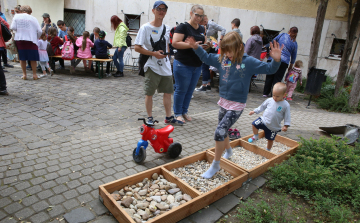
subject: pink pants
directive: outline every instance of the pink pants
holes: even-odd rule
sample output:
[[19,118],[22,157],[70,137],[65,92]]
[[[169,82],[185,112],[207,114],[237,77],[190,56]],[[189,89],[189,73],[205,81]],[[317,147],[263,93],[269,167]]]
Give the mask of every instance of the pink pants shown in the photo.
[[287,93],[287,97],[291,98],[293,93],[293,92],[295,89],[297,85],[297,83],[291,83],[289,80],[286,84],[287,88],[286,95]]

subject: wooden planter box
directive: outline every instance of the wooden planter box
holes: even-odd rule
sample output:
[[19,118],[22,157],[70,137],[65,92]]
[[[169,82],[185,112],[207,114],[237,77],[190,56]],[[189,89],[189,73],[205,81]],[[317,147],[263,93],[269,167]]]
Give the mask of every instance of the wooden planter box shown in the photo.
[[155,173],[162,174],[164,178],[173,183],[176,183],[183,193],[189,194],[192,198],[192,200],[173,209],[148,221],[150,223],[171,223],[176,222],[192,214],[237,189],[248,179],[248,173],[243,169],[228,162],[222,158],[220,165],[223,169],[230,173],[235,178],[230,181],[212,190],[202,194],[197,190],[193,188],[169,171],[172,170],[170,169],[181,167],[199,160],[206,160],[211,163],[214,158],[213,154],[207,151],[205,151],[170,163],[130,176],[99,186],[99,192],[104,201],[104,204],[119,222],[124,223],[136,223],[115,200],[109,195],[113,192],[121,189],[128,185],[132,185],[143,181],[144,178],[151,179],[152,174]]
[[[267,171],[269,167],[273,167],[276,164],[280,163],[289,158],[289,156],[296,152],[300,143],[285,137],[278,135],[276,136],[275,141],[279,142],[288,146],[292,148],[278,155],[252,144],[247,141],[247,140],[254,135],[252,134],[245,137],[230,142],[231,147],[233,148],[237,146],[240,146],[247,150],[265,157],[269,160],[249,170],[231,161],[226,159],[225,161],[233,165],[241,168],[246,170],[249,174],[249,179],[253,179]],[[259,138],[265,137],[264,131],[259,131]],[[215,153],[215,147],[211,148],[208,151],[214,155]]]

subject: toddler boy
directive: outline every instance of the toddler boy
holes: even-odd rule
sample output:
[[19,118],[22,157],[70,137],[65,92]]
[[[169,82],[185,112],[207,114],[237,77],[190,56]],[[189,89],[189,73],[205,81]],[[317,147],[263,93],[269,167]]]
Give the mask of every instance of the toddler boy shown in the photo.
[[[105,31],[100,31],[99,34],[99,39],[95,40],[94,47],[95,45],[95,54],[96,58],[101,59],[109,59],[108,54],[107,52],[108,48],[112,48],[112,45],[108,42],[105,39],[106,34]],[[106,75],[109,76],[110,76],[110,62],[107,62],[106,71]],[[98,67],[96,67],[96,72],[98,72]]]
[[[287,131],[287,129],[290,125],[291,118],[290,117],[290,106],[288,102],[284,100],[285,95],[287,87],[284,83],[279,82],[274,85],[273,90],[273,96],[265,101],[257,108],[249,113],[249,115],[253,115],[254,113],[258,114],[263,111],[264,111],[263,115],[257,119],[252,123],[252,127],[254,135],[253,137],[249,138],[248,142],[252,142],[258,139],[258,130],[263,129],[265,133],[265,137],[268,141],[266,150],[270,151],[274,140],[278,132],[283,131]],[[281,129],[281,122],[284,118],[284,125]]]

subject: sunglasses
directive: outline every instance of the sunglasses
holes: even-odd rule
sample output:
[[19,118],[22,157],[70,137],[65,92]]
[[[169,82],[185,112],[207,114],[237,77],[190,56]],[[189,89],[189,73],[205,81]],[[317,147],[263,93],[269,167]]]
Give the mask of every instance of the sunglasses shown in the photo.
[[201,15],[197,13],[194,13],[194,15],[198,18],[203,18],[204,16],[205,15]]
[[159,11],[167,12],[167,8],[163,8],[157,7],[156,10]]

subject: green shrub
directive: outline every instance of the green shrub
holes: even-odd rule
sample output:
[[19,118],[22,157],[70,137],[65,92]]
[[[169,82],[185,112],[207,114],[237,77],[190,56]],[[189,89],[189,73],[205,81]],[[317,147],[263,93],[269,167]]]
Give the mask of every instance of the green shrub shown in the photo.
[[304,93],[307,80],[308,79],[304,78],[302,80],[302,84],[301,86],[299,80],[297,83],[297,87],[296,85],[295,91],[302,93]]
[[254,199],[248,198],[246,202],[240,202],[245,207],[238,208],[237,214],[237,218],[242,222],[252,222],[256,223],[261,222],[261,223],[280,222],[298,222],[296,218],[293,214],[290,209],[294,208],[298,208],[293,200],[287,199],[287,195],[281,192],[280,195],[275,195],[269,199],[265,199],[260,196],[260,200],[257,204]]
[[352,85],[352,84],[354,80],[354,76],[352,75],[347,75],[345,76],[344,87]]
[[352,209],[357,211],[360,207],[360,157],[359,152],[360,148],[359,143],[354,147],[348,145],[343,141],[337,141],[335,137],[331,139],[325,138],[317,140],[312,139],[308,140],[301,139],[301,146],[297,153],[287,161],[270,170],[272,178],[269,182],[268,186],[275,189],[281,188],[291,193],[302,196],[310,202],[314,204],[314,209],[318,212],[323,212],[323,217],[330,221],[334,221],[339,222],[340,215],[345,222],[352,218]]

